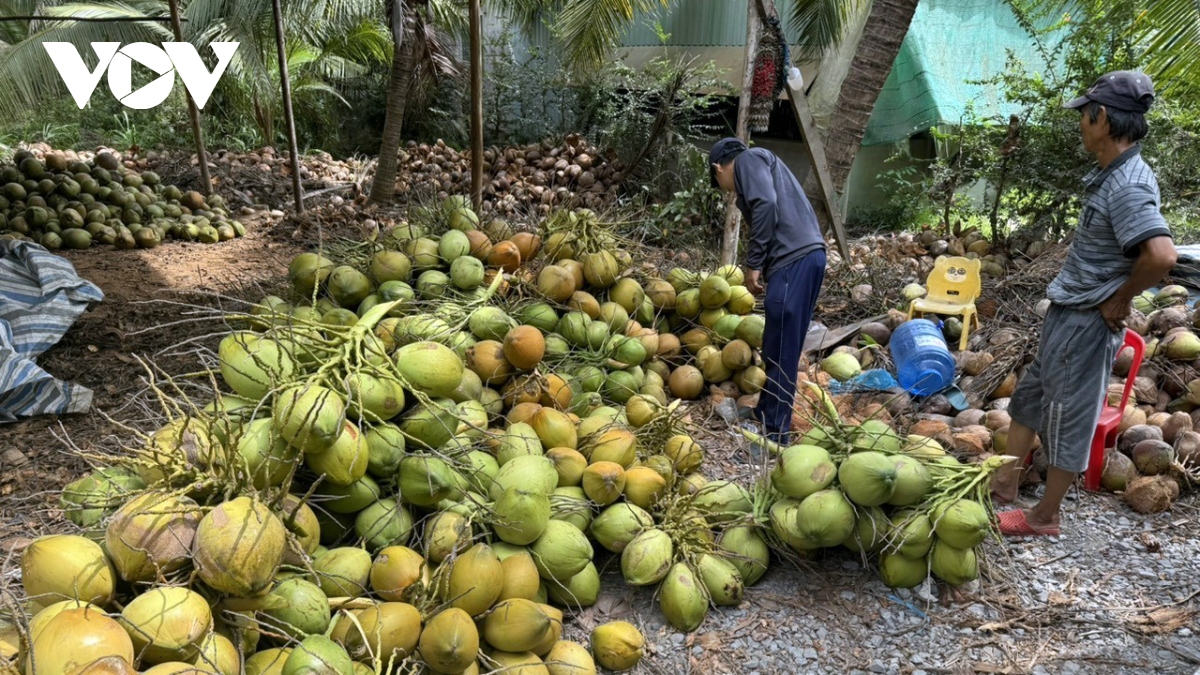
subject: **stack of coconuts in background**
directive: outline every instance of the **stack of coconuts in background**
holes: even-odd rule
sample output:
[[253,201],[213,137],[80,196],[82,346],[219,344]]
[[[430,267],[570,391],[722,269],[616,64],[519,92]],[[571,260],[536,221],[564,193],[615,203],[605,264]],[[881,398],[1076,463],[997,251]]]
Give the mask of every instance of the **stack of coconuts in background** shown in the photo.
[[112,245],[119,249],[153,248],[167,238],[204,243],[217,243],[245,235],[245,228],[239,221],[231,219],[221,195],[207,196],[163,183],[155,172],[130,170],[111,152],[100,152],[86,162],[78,153],[20,150],[14,156],[12,165],[0,166],[0,236],[39,243],[49,249],[86,249],[95,244]]

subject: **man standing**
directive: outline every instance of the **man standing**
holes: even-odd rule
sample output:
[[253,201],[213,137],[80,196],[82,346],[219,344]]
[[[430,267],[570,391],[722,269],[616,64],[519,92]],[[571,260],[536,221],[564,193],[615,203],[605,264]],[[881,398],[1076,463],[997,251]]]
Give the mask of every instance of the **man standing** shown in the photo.
[[1010,536],[1060,534],[1060,504],[1078,474],[1087,468],[1091,445],[1116,352],[1122,342],[1133,297],[1158,283],[1173,267],[1177,256],[1169,229],[1160,212],[1160,197],[1155,175],[1140,156],[1139,140],[1149,131],[1145,115],[1154,100],[1151,78],[1139,72],[1119,71],[1103,75],[1090,89],[1064,106],[1080,111],[1083,145],[1099,164],[1084,180],[1080,221],[1063,268],[1046,291],[1052,305],[1044,320],[1038,354],[1011,397],[1008,454],[1018,457],[993,477],[993,498],[1004,504],[1017,497],[1021,470],[1039,432],[1048,453],[1049,466],[1043,498],[1034,508],[1000,513],[1000,532]]
[[765,312],[766,318],[762,354],[766,367],[767,381],[753,414],[762,424],[769,440],[784,444],[788,443],[800,356],[823,280],[826,266],[825,245],[815,213],[797,179],[776,155],[762,148],[747,149],[746,145],[736,138],[725,138],[715,144],[709,155],[710,170],[714,187],[737,194],[737,206],[750,226],[750,241],[746,264],[745,286],[756,295],[762,294],[766,284]]

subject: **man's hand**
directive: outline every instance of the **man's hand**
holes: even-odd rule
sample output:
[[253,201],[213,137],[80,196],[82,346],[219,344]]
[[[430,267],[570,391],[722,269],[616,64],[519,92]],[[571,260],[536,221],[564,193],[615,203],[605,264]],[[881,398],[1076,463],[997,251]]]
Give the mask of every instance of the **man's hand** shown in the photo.
[[1108,327],[1115,333],[1122,333],[1125,329],[1127,320],[1132,308],[1132,302],[1119,291],[1111,296],[1098,307]]
[[754,295],[760,295],[764,293],[764,288],[760,280],[760,271],[756,270],[748,270],[745,275],[745,287]]

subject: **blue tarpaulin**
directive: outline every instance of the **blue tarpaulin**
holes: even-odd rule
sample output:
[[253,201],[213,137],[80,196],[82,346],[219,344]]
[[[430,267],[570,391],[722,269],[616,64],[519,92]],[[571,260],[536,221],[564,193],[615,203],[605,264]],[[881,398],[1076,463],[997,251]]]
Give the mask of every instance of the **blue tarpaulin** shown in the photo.
[[35,244],[0,239],[0,424],[36,415],[84,412],[90,408],[92,397],[91,389],[56,379],[37,365],[36,358],[57,343],[90,303],[102,301],[105,296],[97,286],[80,278],[69,261]]

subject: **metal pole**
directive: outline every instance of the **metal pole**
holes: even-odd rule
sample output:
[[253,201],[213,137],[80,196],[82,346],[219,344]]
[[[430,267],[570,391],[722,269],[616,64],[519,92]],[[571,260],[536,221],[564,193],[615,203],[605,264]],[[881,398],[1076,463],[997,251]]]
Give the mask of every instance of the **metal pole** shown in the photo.
[[[760,25],[761,21],[754,0],[747,0],[748,11],[744,74],[742,83],[735,134],[742,141],[749,144],[748,118],[752,94],[754,74],[754,63],[757,50]],[[741,214],[737,208],[734,194],[726,197],[727,212],[724,233],[721,259],[724,264],[737,264]]]
[[[207,155],[201,125],[199,111],[191,95],[185,91],[188,110],[193,137],[197,153],[200,173],[202,190],[207,195],[212,194],[213,189],[207,161]],[[183,42],[178,0],[170,0],[169,5],[171,23],[176,42]]]
[[471,153],[472,201],[476,212],[482,208],[483,190],[483,155],[484,151],[483,122],[483,51],[482,22],[480,0],[470,0],[470,55],[471,61],[470,72],[472,105],[471,110]]
[[284,111],[286,121],[291,159],[292,177],[295,207],[298,214],[304,212],[298,146],[296,136],[289,75],[286,57],[283,21],[280,0],[272,0],[272,5],[275,24],[275,33],[282,88]]

